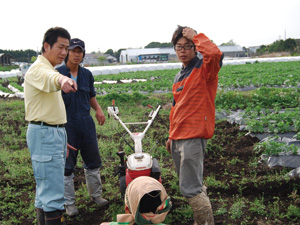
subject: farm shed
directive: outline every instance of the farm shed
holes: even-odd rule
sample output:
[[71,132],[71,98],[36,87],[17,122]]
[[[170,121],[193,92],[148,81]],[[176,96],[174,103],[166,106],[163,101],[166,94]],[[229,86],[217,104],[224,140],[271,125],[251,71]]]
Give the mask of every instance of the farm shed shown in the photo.
[[[108,54],[100,55],[98,54],[86,53],[84,58],[83,60],[83,64],[86,65],[96,65],[107,64],[116,63],[117,61],[118,60],[114,57]],[[102,62],[101,62],[97,59],[101,56],[102,56],[106,59]]]
[[114,57],[110,55],[104,55],[107,56],[106,59],[108,63],[116,63],[117,61],[118,60]]
[[122,50],[120,56],[120,63],[137,62],[143,63],[146,62],[164,62],[177,60],[176,54],[173,48],[147,48],[143,49],[130,49]]
[[86,65],[99,65],[99,62],[96,55],[95,54],[87,53],[86,53],[84,58],[83,60],[83,64]]
[[261,46],[249,46],[247,55],[248,57],[252,57],[255,56],[257,49],[261,48],[259,47]]
[[[178,61],[174,48],[147,48],[145,49],[130,49],[122,50],[120,56],[120,63],[124,63],[122,64],[128,63],[135,62],[133,63],[139,62],[137,63],[152,62],[161,62],[174,61]],[[238,57],[245,57],[245,53],[243,48],[241,46],[237,45],[238,46],[218,46],[221,51],[223,52],[225,57],[229,57],[233,58]]]
[[14,61],[13,57],[9,54],[4,53],[0,53],[0,63],[2,66],[5,65],[11,65],[12,61]]
[[234,45],[236,46],[218,46],[220,50],[224,53],[224,57],[229,57],[233,58],[240,57],[244,57],[245,55],[244,49],[240,46],[238,45]]

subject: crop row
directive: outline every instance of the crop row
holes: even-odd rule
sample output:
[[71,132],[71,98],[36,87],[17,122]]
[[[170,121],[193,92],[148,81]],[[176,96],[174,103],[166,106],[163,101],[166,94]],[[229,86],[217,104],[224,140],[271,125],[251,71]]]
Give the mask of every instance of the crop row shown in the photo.
[[[237,88],[251,87],[254,89],[260,87],[272,87],[295,88],[300,86],[300,69],[299,71],[300,63],[298,60],[293,62],[285,62],[267,63],[269,62],[260,63],[237,65],[226,65],[222,67],[219,73],[219,89],[222,90],[239,89]],[[127,84],[97,84],[95,86],[99,94],[116,93],[128,93],[136,91],[150,92],[161,91],[171,91],[173,81],[175,75],[180,70],[176,69],[171,70],[141,71],[126,73],[122,73],[114,75],[95,76],[95,81],[100,82],[106,80],[110,80],[119,81],[123,79],[146,79],[146,82],[138,82]]]
[[[282,145],[274,142],[265,142],[257,146],[252,154],[249,149],[255,139],[245,135],[247,131],[240,132],[238,127],[234,125],[227,127],[225,121],[217,121],[214,137],[208,141],[208,152],[206,160],[207,174],[205,181],[214,209],[214,215],[217,222],[229,224],[251,224],[262,223],[275,224],[296,224],[300,217],[299,196],[299,181],[285,176],[289,169],[279,170],[268,170],[258,162],[261,152],[270,155],[282,151]],[[300,94],[296,78],[289,88],[282,83],[275,85],[271,84],[282,78],[281,82],[298,76],[299,62],[275,63],[260,63],[231,66],[227,65],[222,68],[219,75],[219,88],[216,99],[217,112],[225,112],[229,114],[235,111],[240,111],[248,130],[252,132],[285,132],[290,129],[297,133],[299,129]],[[133,79],[146,79],[146,82],[136,82],[128,84],[96,84],[97,91],[105,95],[97,96],[98,101],[104,110],[109,106],[113,98],[121,111],[120,115],[124,121],[143,121],[148,114],[147,104],[155,105],[158,101],[163,107],[143,143],[146,153],[152,146],[157,145],[150,154],[158,159],[161,166],[164,184],[173,200],[173,209],[169,214],[166,223],[173,224],[190,224],[192,219],[192,211],[180,194],[177,177],[170,156],[165,150],[165,142],[168,136],[168,117],[172,100],[171,89],[174,77],[178,70],[165,70],[163,71],[149,71],[101,76],[95,76],[95,81]],[[0,186],[2,190],[0,194],[0,224],[26,224],[34,220],[34,183],[29,151],[26,144],[26,133],[27,123],[24,119],[24,101],[1,99],[0,110],[0,135],[1,139],[0,148]],[[130,149],[115,130],[122,132],[121,125],[115,120],[108,118],[104,126],[97,126],[97,136],[103,162],[103,167],[101,171],[105,197],[111,202],[108,207],[100,210],[87,203],[89,199],[84,182],[78,178],[76,182],[76,195],[80,215],[72,220],[85,221],[83,216],[98,217],[104,221],[115,219],[116,214],[124,211],[123,203],[119,197],[118,177],[113,175],[119,162],[116,152],[121,149],[130,154]],[[241,86],[241,80],[251,86],[262,77],[267,77],[270,73],[266,87],[262,85],[250,91],[242,92],[232,88]],[[142,94],[138,92],[154,92],[158,90],[169,92],[162,95]],[[83,163],[79,155],[77,177],[83,170]],[[9,83],[16,88],[22,89],[15,78],[11,78]],[[289,150],[295,155],[298,149],[291,145]],[[235,84],[238,76],[239,82]],[[68,217],[69,222],[73,219]],[[131,139],[127,134],[126,138]]]
[[[259,63],[239,65],[227,65],[222,67],[219,74],[219,88],[216,99],[216,107],[218,111],[226,110],[229,111],[244,110],[242,116],[245,124],[247,124],[247,129],[252,132],[259,133],[267,132],[270,133],[283,133],[291,131],[296,132],[300,132],[300,115],[299,111],[300,103],[300,89],[298,88],[300,77],[300,69],[299,71],[300,62],[291,62]],[[173,69],[171,70],[145,71],[130,72],[112,75],[104,75],[95,76],[95,82],[101,82],[108,80],[119,81],[115,84],[103,83],[94,85],[98,93],[103,96],[107,95],[111,96],[115,94],[127,93],[150,92],[170,92],[175,74],[180,70]],[[255,85],[259,87],[250,91],[243,92],[236,89],[230,89],[236,86],[241,87],[245,85]],[[10,78],[10,85],[22,92],[24,88],[17,84],[17,78]],[[121,83],[120,80],[146,79],[144,82]],[[292,110],[279,111],[290,107]],[[1,86],[2,90],[8,89]],[[283,87],[287,85],[290,87]],[[170,93],[170,99],[172,98]]]
[[[222,67],[219,73],[219,82],[218,84],[219,90],[229,90],[245,88],[246,87],[253,89],[261,87],[272,87],[295,88],[300,86],[300,63],[299,61],[291,61],[289,62],[278,62],[272,63],[268,62],[237,65],[226,65]],[[94,84],[98,94],[102,95],[112,93],[150,92],[151,93],[159,91],[162,92],[167,92],[171,91],[173,81],[175,74],[179,72],[179,69],[169,69],[167,70],[145,71],[132,72],[109,75],[102,75],[94,76],[96,82],[101,82],[108,80],[119,81],[129,79],[133,80],[136,79],[145,79],[145,82],[122,83],[112,84]],[[0,90],[10,92],[7,88],[0,86]],[[18,78],[9,78],[12,82],[16,83]],[[22,91],[23,90],[22,86],[12,85]],[[0,84],[6,81],[4,80],[0,80]]]

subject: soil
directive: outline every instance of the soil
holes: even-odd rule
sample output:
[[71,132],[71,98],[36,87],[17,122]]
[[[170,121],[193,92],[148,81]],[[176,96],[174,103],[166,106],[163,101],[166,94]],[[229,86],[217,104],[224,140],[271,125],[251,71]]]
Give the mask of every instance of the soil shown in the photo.
[[[255,143],[260,142],[257,138],[247,135],[247,131],[240,131],[238,125],[230,123],[226,121],[221,121],[216,124],[214,136],[207,148],[207,152],[204,164],[204,177],[215,177],[216,181],[224,185],[208,185],[207,191],[211,201],[214,214],[215,224],[295,224],[288,217],[273,218],[268,215],[260,215],[252,213],[249,209],[249,203],[262,198],[268,210],[269,205],[278,202],[279,211],[285,213],[288,207],[292,204],[300,207],[299,194],[294,190],[300,187],[300,178],[283,179],[275,180],[276,175],[280,176],[289,172],[291,168],[274,167],[270,169],[267,165],[256,162],[259,158],[259,154],[253,150]],[[66,216],[66,225],[98,225],[103,222],[112,220],[111,214],[114,212],[108,210],[109,206],[113,204],[123,206],[123,200],[117,193],[110,193],[111,196],[103,196],[111,199],[109,205],[103,207],[96,210],[88,210],[96,205],[86,199],[78,199],[77,204],[85,207],[79,208],[80,215],[73,217]],[[187,205],[187,201],[183,198],[179,197],[180,193],[172,187],[170,180],[174,180],[173,174],[166,172],[168,174],[162,174],[162,182],[168,194],[172,200],[172,207],[168,215],[173,214],[175,210],[179,208],[183,205]],[[154,133],[155,139],[159,141],[159,145],[165,145],[165,134],[167,130],[167,126],[168,116],[162,117],[158,116],[154,125]],[[243,210],[243,214],[240,217],[232,219],[229,215],[230,207],[240,198],[247,199],[247,204]],[[77,170],[74,178],[76,191],[85,181],[83,170]],[[166,159],[163,167],[169,170],[175,170],[171,160]],[[193,218],[183,224],[180,220],[172,225],[188,225],[193,224]],[[21,224],[26,225],[32,224],[33,220],[24,218]],[[221,214],[216,214],[216,211],[221,208],[226,208],[227,213]],[[0,177],[0,186],[5,185],[6,181]],[[102,176],[102,182],[105,183],[109,178]],[[114,162],[109,162],[104,166],[111,167]],[[24,194],[24,202],[28,202],[28,196]],[[257,163],[257,166],[254,167],[248,162]],[[17,127],[14,121],[10,121],[11,125]],[[110,191],[103,189],[104,194]],[[20,148],[25,148],[20,142]],[[119,139],[117,133],[115,139]],[[271,175],[273,179],[268,179]],[[114,185],[118,186],[117,181]]]
[[[253,172],[253,168],[249,167],[249,161],[258,156],[253,150],[254,144],[259,141],[257,138],[245,135],[246,131],[240,131],[238,125],[228,123],[227,120],[216,124],[215,134],[212,143],[205,160],[204,176],[214,176],[216,180],[228,185],[227,189],[216,187],[209,187],[207,191],[211,199],[225,199],[228,206],[228,212],[230,206],[237,201],[236,197],[242,193],[243,198],[253,202],[257,198],[263,197],[266,202],[274,200],[274,193],[281,199],[280,208],[287,208],[291,203],[291,199],[288,199],[295,185],[300,185],[300,178],[295,178],[278,182],[275,180],[264,180],[268,174],[279,174],[283,167],[271,168],[264,164],[259,164],[255,170],[259,184],[252,182],[245,184],[241,191],[238,185],[234,185],[235,178],[232,174],[240,176],[238,179],[249,178]],[[85,210],[94,204],[86,202],[86,208],[80,210],[80,219],[76,217],[71,218],[67,216],[67,225],[98,225],[102,222],[111,219],[110,215],[105,214],[108,206],[93,212],[89,212]],[[249,221],[249,224],[274,224],[271,219],[266,216],[255,216],[246,209],[240,218],[232,219],[227,216],[222,215],[214,216],[215,224],[241,224],[241,222]],[[178,195],[168,182],[168,180],[173,178],[169,174],[162,177],[162,181],[167,192],[172,199],[172,208],[169,213],[170,215],[177,208],[188,202],[183,199],[172,198],[172,196]],[[75,187],[85,182],[83,171],[78,171],[75,177]],[[211,201],[214,212],[222,206],[219,201]],[[123,201],[119,197],[109,203],[114,204],[122,205]],[[275,224],[290,224],[290,220],[277,220]],[[194,224],[192,219],[188,222],[182,223],[179,220],[175,225]],[[213,148],[218,145],[222,147],[221,151]],[[234,159],[238,159],[238,163],[229,163]],[[163,166],[175,169],[172,164]],[[300,207],[300,202],[295,202],[296,206]],[[165,142],[162,138],[160,142]],[[158,130],[157,136],[160,135]],[[242,170],[243,178],[241,175]]]

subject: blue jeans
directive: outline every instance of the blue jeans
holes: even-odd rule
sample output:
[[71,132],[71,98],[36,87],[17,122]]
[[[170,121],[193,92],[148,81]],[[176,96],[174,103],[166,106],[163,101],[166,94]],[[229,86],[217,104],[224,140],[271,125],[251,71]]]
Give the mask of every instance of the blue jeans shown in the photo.
[[27,131],[27,143],[31,156],[33,170],[36,183],[36,188],[35,207],[42,209],[47,212],[58,210],[64,210],[64,172],[67,148],[67,138],[65,128],[59,128],[39,125],[29,124]]

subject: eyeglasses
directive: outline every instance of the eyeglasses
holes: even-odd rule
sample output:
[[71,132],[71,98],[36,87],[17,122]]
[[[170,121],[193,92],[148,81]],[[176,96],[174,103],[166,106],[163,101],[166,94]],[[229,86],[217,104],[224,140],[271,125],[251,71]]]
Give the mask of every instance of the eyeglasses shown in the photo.
[[193,45],[188,45],[180,46],[182,45],[177,45],[173,47],[175,48],[174,49],[177,51],[181,51],[182,49],[189,50],[193,48],[195,46]]

